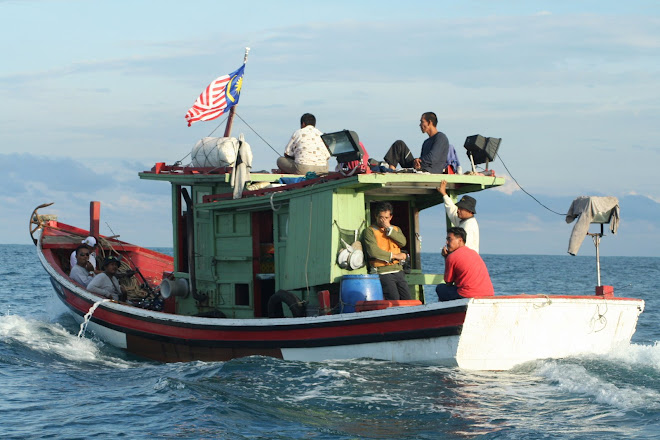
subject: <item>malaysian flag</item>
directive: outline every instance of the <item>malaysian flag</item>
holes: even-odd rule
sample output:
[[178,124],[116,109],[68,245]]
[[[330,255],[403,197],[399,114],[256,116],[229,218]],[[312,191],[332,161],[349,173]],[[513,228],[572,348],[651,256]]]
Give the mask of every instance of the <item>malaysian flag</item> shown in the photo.
[[244,74],[245,63],[239,69],[229,74],[218,78],[213,81],[198,98],[195,103],[189,110],[185,116],[189,127],[193,123],[200,120],[206,121],[215,119],[220,116],[227,110],[238,103]]

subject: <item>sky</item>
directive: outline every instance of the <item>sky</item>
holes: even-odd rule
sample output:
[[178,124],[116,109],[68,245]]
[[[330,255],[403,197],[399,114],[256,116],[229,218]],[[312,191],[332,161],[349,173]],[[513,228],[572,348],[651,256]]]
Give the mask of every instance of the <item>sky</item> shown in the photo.
[[[572,226],[562,216],[577,195],[610,195],[620,198],[622,220],[617,235],[603,238],[601,255],[660,256],[660,185],[655,178],[660,155],[660,3],[654,1],[434,1],[364,1],[302,2],[253,1],[240,3],[209,1],[0,1],[0,166],[0,243],[30,243],[26,224],[33,209],[41,203],[56,202],[44,212],[56,214],[65,223],[86,226],[90,200],[101,200],[101,233],[146,246],[171,246],[170,192],[168,184],[138,180],[137,173],[161,162],[189,161],[189,153],[200,137],[222,135],[221,119],[187,126],[184,115],[210,81],[241,66],[245,47],[251,47],[233,134],[244,133],[254,152],[253,170],[272,169],[304,112],[316,114],[318,128],[327,132],[349,129],[356,131],[372,157],[381,158],[394,140],[403,139],[416,153],[426,137],[418,128],[420,114],[431,110],[439,116],[438,128],[448,136],[465,165],[464,139],[473,134],[502,138],[498,157],[490,166],[508,181],[501,189],[477,194],[483,254],[565,254]],[[434,252],[440,249],[444,219],[440,206],[423,213],[423,251]],[[579,254],[594,255],[594,244],[585,244]],[[547,210],[522,191],[521,187],[553,211]]]

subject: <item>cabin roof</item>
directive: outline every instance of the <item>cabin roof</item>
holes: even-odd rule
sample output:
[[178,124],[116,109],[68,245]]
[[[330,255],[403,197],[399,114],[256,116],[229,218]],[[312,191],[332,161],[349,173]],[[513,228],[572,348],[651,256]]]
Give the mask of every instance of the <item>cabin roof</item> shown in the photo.
[[[171,182],[176,185],[189,186],[201,185],[214,187],[216,193],[204,196],[203,203],[196,205],[200,208],[217,209],[220,201],[224,210],[248,206],[254,209],[261,205],[271,204],[275,201],[284,201],[289,198],[322,191],[352,190],[372,197],[407,198],[417,199],[424,206],[428,207],[443,202],[436,190],[442,180],[446,180],[448,184],[447,188],[452,194],[457,195],[479,191],[504,184],[504,178],[495,176],[417,173],[382,173],[360,174],[347,177],[337,173],[331,173],[325,176],[286,185],[243,192],[243,198],[232,200],[231,168],[210,169],[185,167],[167,167],[171,169],[157,173],[153,170],[139,173],[141,179]],[[292,175],[258,172],[250,174],[250,181],[255,182],[263,182],[278,183],[281,177],[305,177]]]

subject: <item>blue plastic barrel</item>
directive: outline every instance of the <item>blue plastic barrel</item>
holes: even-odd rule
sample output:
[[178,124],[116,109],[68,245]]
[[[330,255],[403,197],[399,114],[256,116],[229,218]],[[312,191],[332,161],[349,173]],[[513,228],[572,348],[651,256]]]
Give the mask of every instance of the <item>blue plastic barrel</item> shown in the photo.
[[341,306],[341,313],[350,313],[355,312],[355,306],[358,301],[373,300],[384,300],[382,288],[378,274],[363,274],[361,275],[343,275],[340,288]]

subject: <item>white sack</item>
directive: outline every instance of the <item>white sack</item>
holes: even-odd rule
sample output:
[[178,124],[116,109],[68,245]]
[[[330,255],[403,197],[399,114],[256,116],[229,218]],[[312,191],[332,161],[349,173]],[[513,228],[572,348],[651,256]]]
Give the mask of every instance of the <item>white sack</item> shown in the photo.
[[239,142],[236,138],[230,137],[205,137],[198,141],[193,148],[191,153],[192,165],[196,167],[232,167],[236,160],[239,146]]

